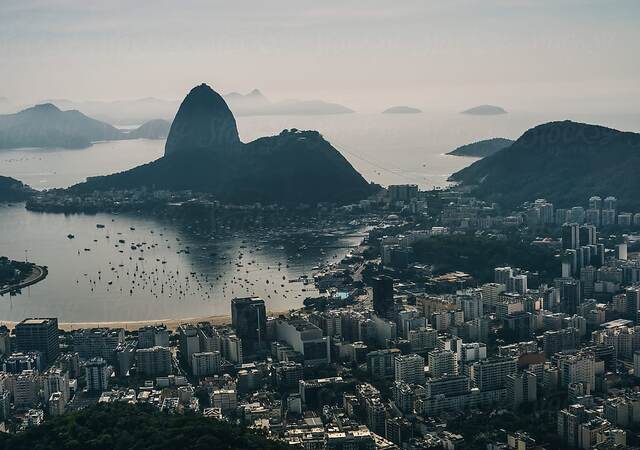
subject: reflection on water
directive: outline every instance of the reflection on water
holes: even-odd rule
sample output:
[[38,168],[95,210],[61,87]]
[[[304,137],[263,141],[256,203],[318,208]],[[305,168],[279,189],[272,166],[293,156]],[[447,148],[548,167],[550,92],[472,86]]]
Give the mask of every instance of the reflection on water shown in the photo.
[[49,266],[49,275],[46,280],[24,290],[21,295],[0,297],[0,320],[19,320],[28,316],[55,316],[64,321],[113,321],[195,317],[206,315],[230,314],[230,299],[237,296],[259,295],[264,298],[270,310],[277,311],[300,307],[304,298],[317,293],[311,284],[305,285],[299,280],[302,275],[312,275],[312,267],[343,257],[348,251],[347,247],[357,244],[361,238],[352,234],[338,236],[301,234],[294,235],[257,233],[213,235],[197,230],[188,224],[136,216],[99,214],[95,215],[71,215],[30,213],[22,205],[0,206],[0,252],[16,259],[23,259],[26,249],[29,260]]

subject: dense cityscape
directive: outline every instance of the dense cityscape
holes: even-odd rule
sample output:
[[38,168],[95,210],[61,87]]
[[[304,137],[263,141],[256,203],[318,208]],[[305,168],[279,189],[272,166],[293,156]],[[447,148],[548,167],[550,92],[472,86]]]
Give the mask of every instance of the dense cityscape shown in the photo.
[[[637,445],[640,401],[635,374],[640,374],[640,335],[636,326],[640,307],[640,263],[637,238],[631,231],[640,225],[640,213],[619,211],[614,197],[590,197],[583,205],[563,210],[540,198],[509,212],[471,197],[461,189],[422,192],[414,185],[395,185],[371,198],[341,209],[368,218],[368,236],[341,261],[309,274],[322,296],[305,300],[303,309],[271,314],[262,298],[234,298],[230,304],[230,321],[183,323],[174,329],[160,324],[142,326],[136,332],[118,328],[60,330],[57,318],[28,318],[0,332],[2,360],[0,411],[4,431],[19,432],[41,425],[54,417],[97,404],[125,403],[142,405],[171,414],[194,413],[258,430],[270,439],[303,449],[463,449],[614,448]],[[487,251],[482,260],[456,267],[424,247],[434,242],[443,253],[465,254],[467,238],[508,246],[527,245],[548,260],[536,267],[537,258],[525,266],[485,266],[501,259]],[[190,205],[200,202],[197,197],[185,200]]]
[[494,0],[158,1],[0,0],[0,450],[640,450],[640,1]]

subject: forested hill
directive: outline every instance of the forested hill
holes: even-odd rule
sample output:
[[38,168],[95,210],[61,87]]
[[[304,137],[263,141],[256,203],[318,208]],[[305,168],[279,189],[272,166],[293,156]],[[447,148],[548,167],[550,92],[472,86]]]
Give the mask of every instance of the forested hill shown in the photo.
[[193,414],[183,415],[174,415],[158,412],[149,408],[121,403],[95,405],[77,412],[49,419],[42,425],[20,434],[0,434],[0,449],[5,450],[171,450],[180,449],[203,450],[235,450],[248,449],[272,450],[287,449],[286,445],[269,439],[252,431],[234,426],[228,423]]
[[545,123],[529,130],[508,148],[480,160],[452,175],[451,179],[472,187],[478,197],[497,202],[506,207],[514,207],[524,202],[544,198],[552,202],[558,207],[569,207],[583,204],[593,195],[617,197],[620,210],[627,208],[633,211],[640,208],[640,178],[637,173],[640,166],[640,134],[620,131],[600,126],[568,121]]

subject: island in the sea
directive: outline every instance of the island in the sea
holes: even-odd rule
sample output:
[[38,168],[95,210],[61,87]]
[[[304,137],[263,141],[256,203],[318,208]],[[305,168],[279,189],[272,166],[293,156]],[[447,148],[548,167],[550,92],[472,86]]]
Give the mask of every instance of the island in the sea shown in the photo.
[[381,114],[415,114],[422,113],[422,110],[419,109],[414,107],[404,106],[395,106],[384,110]]
[[515,141],[504,138],[492,138],[490,139],[482,140],[461,146],[447,153],[449,155],[467,157],[485,157],[493,154],[511,145]]
[[144,124],[139,128],[129,132],[120,130],[109,124],[89,117],[77,110],[62,111],[52,103],[45,103],[28,108],[14,114],[0,115],[0,149],[6,149],[30,147],[39,148],[65,148],[69,149],[84,148],[91,146],[92,142],[141,138],[164,138],[168,129],[168,124],[164,124],[165,133],[162,132],[163,124],[155,121],[150,124]]
[[[157,118],[171,120],[180,104],[180,100],[171,100],[149,97],[133,100],[101,101],[76,101],[65,99],[49,99],[42,103],[52,103],[63,109],[73,109],[81,111],[94,118],[114,124],[131,125],[138,125]],[[322,100],[304,99],[292,99],[277,101],[271,100],[257,88],[245,94],[233,92],[222,95],[232,112],[237,116],[280,115],[333,115],[354,113],[352,109],[340,104]],[[0,112],[9,108],[3,109],[0,102]]]
[[191,90],[182,103],[173,122],[165,147],[165,155],[160,159],[124,172],[106,176],[90,178],[86,182],[69,188],[72,193],[86,193],[116,189],[133,189],[143,187],[173,191],[189,190],[212,194],[217,200],[233,203],[296,203],[316,204],[322,202],[349,203],[366,198],[377,191],[379,187],[366,181],[337,150],[316,131],[286,130],[275,136],[264,137],[248,143],[242,143],[239,137],[235,118],[222,96],[203,83]]
[[637,169],[640,165],[640,134],[620,131],[600,126],[568,121],[557,121],[543,124],[530,129],[505,150],[484,158],[453,174],[450,179],[470,187],[476,196],[496,202],[506,207],[515,207],[530,199],[544,198],[559,206],[570,206],[594,195],[612,196],[617,197],[619,208],[640,208],[640,179],[637,175]]
[[462,114],[473,115],[498,115],[505,114],[508,112],[503,108],[498,106],[490,105],[480,105],[468,109],[461,112]]

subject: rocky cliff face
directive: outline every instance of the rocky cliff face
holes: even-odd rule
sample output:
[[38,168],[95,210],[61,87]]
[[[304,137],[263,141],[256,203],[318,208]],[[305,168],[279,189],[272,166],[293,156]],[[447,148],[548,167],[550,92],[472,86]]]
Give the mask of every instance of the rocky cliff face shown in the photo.
[[286,130],[276,136],[264,137],[246,144],[240,142],[235,120],[223,99],[208,86],[200,85],[192,90],[183,101],[172,126],[165,148],[165,156],[151,163],[120,173],[104,177],[97,177],[71,188],[75,192],[144,187],[152,189],[188,190],[211,193],[219,200],[231,203],[251,203],[255,202],[289,204],[328,202],[349,203],[363,199],[375,192],[380,187],[368,183],[334,147],[315,131]]
[[209,152],[221,147],[235,146],[240,144],[236,122],[234,117],[223,98],[206,84],[201,84],[191,90],[182,103],[173,121],[165,147],[165,157],[180,152],[205,151]]

